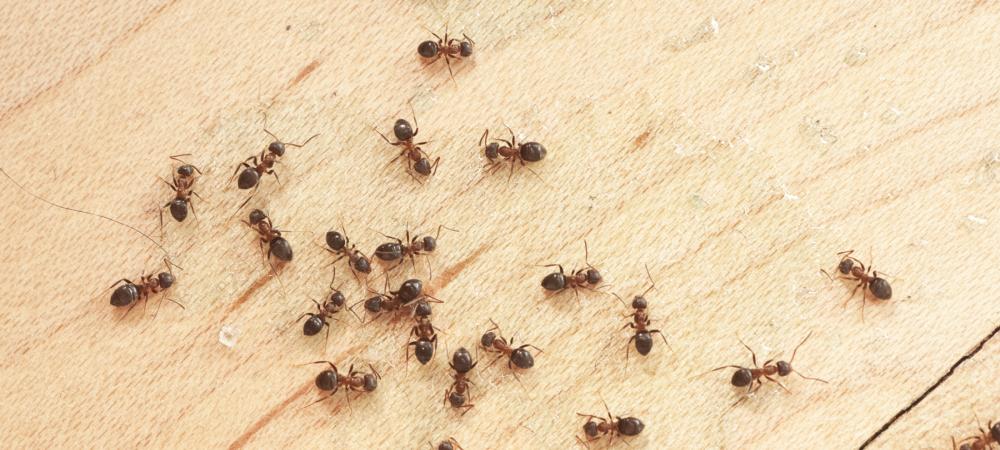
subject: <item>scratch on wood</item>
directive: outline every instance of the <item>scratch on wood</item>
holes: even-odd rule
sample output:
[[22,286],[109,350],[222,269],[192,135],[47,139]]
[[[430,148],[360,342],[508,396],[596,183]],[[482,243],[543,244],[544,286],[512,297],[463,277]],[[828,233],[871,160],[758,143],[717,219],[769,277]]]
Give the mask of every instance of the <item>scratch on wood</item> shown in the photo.
[[271,277],[273,273],[269,272],[259,278],[245,291],[235,300],[227,312],[227,314],[233,311],[239,307],[249,299],[251,295],[261,288]]
[[289,397],[273,408],[266,414],[253,424],[229,446],[230,450],[241,448],[247,444],[252,437],[271,421],[280,414],[293,402],[307,392],[313,384],[311,379]]
[[488,244],[484,244],[475,250],[468,256],[449,268],[442,272],[438,278],[437,288],[442,289],[448,285],[454,278],[470,264],[481,256],[489,246]]
[[320,60],[314,60],[309,64],[302,69],[300,71],[296,77],[291,81],[288,87],[292,87],[299,83],[304,79],[310,75],[320,64]]
[[634,145],[633,150],[634,151],[638,150],[646,146],[649,141],[651,137],[651,130],[646,130],[641,134],[634,139],[633,144]]

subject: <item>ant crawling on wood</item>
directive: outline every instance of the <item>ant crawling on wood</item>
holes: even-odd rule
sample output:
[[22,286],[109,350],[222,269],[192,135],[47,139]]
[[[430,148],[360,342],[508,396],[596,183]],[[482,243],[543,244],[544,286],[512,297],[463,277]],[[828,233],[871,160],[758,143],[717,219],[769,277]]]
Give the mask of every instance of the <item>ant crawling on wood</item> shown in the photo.
[[303,334],[306,336],[313,336],[317,334],[325,328],[327,340],[329,335],[329,324],[327,320],[343,309],[346,302],[346,298],[342,292],[334,286],[336,275],[336,270],[334,269],[329,288],[331,292],[326,300],[321,304],[313,299],[317,309],[317,313],[303,313],[297,320],[307,317],[309,318],[303,323]]
[[988,432],[980,426],[978,430],[979,434],[969,437],[963,439],[956,444],[954,437],[952,437],[953,450],[981,450],[992,449],[994,443],[1000,444],[1000,422],[995,423],[991,421],[988,425]]
[[451,59],[460,60],[472,56],[473,52],[474,41],[463,33],[463,39],[449,38],[448,30],[446,25],[445,35],[443,39],[435,33],[430,32],[438,41],[428,40],[421,42],[418,46],[418,54],[430,63],[444,57],[452,80],[455,81],[451,65],[450,64]]
[[579,435],[576,439],[589,449],[589,442],[600,439],[602,435],[609,437],[609,446],[616,435],[627,436],[638,436],[643,430],[645,425],[640,419],[633,417],[624,417],[612,416],[608,408],[606,403],[602,401],[607,411],[607,419],[598,416],[587,414],[577,413],[577,415],[587,418],[588,420],[583,426],[584,433],[586,440],[580,439]]
[[505,125],[511,136],[511,140],[504,140],[494,139],[494,142],[488,142],[489,129],[485,130],[479,142],[480,147],[485,144],[484,153],[490,163],[485,167],[491,174],[496,172],[502,165],[502,159],[510,162],[510,171],[508,179],[512,176],[515,165],[519,162],[521,166],[527,169],[540,179],[542,178],[524,163],[529,162],[538,162],[545,158],[547,152],[544,146],[536,142],[530,142],[517,144],[516,137],[510,128]]
[[307,364],[327,364],[331,367],[319,373],[315,379],[316,386],[321,390],[331,392],[326,396],[318,399],[307,406],[317,403],[332,397],[339,389],[343,387],[349,406],[350,402],[349,391],[366,392],[371,392],[375,390],[381,377],[371,364],[369,363],[370,373],[364,373],[359,371],[355,371],[353,365],[351,365],[346,375],[339,372],[336,366],[331,361],[316,361]]
[[[437,345],[437,336],[436,329],[430,321],[430,317],[432,310],[430,304],[425,301],[419,301],[414,309],[415,323],[411,329],[410,336],[416,337],[416,341],[412,341],[407,344],[407,349],[412,345],[414,349],[413,353],[421,364],[427,364],[433,356]],[[407,359],[410,352],[407,350]]]
[[[247,226],[259,233],[259,241],[261,253],[266,259],[273,255],[279,260],[287,262],[292,260],[293,254],[290,243],[282,237],[281,231],[273,227],[270,219],[262,210],[254,209],[249,213],[249,221],[243,221]],[[268,244],[268,250],[265,257],[264,250],[264,244]]]
[[[172,271],[172,267],[177,266],[164,257],[164,263],[167,270],[154,275],[140,275],[138,284],[126,278],[120,280],[110,287],[119,286],[113,292],[110,299],[110,304],[116,307],[129,307],[122,319],[141,301],[146,300],[152,295],[157,294],[184,309],[184,305],[170,298],[165,297],[164,291],[172,287],[175,281],[175,277]],[[157,313],[160,308],[157,304]]]
[[383,292],[375,292],[374,296],[352,305],[352,307],[363,301],[365,309],[371,313],[378,315],[384,311],[393,312],[417,302],[417,305],[431,301],[438,303],[443,303],[442,301],[431,296],[423,292],[422,288],[423,284],[419,279],[409,279],[403,282],[398,290],[394,291],[388,291],[388,275],[386,275],[386,283]]
[[[437,232],[434,236],[427,235],[421,236],[415,234],[412,238],[408,229],[405,232],[405,240],[382,234],[386,237],[395,241],[381,244],[375,250],[374,255],[384,262],[399,261],[396,265],[388,270],[392,270],[404,263],[404,259],[408,257],[415,269],[415,257],[420,255],[433,253],[437,246],[437,240],[440,234],[441,229],[445,228],[452,231],[457,231],[450,228],[439,225]],[[432,279],[432,273],[428,262],[429,275]]]
[[448,439],[439,443],[436,447],[432,444],[431,445],[432,449],[436,448],[438,450],[453,450],[456,448],[460,450],[464,450],[459,444],[453,437],[449,437]]
[[506,356],[508,359],[508,367],[512,368],[516,366],[521,369],[527,369],[532,368],[534,364],[534,360],[528,348],[536,349],[539,353],[544,352],[539,348],[530,344],[525,344],[518,347],[513,347],[513,337],[509,341],[503,337],[499,327],[491,318],[490,321],[494,326],[481,336],[481,345],[487,351],[499,353],[497,357],[490,365],[494,364],[499,359]]
[[453,378],[454,380],[451,386],[445,390],[444,402],[449,403],[455,408],[464,408],[463,415],[475,405],[466,402],[471,400],[471,395],[469,386],[472,382],[468,380],[468,374],[478,363],[478,361],[473,361],[470,353],[463,346],[455,352],[449,365],[454,371]]
[[[267,116],[265,112],[263,131],[274,139],[265,150],[262,150],[259,156],[251,156],[239,164],[234,172],[233,177],[239,174],[237,185],[239,189],[244,190],[254,188],[254,194],[259,186],[259,181],[264,174],[271,174],[280,183],[277,173],[273,169],[279,158],[284,155],[286,146],[301,148],[320,135],[316,133],[301,144],[290,143],[281,141],[278,137],[267,129]],[[237,210],[241,209],[253,196],[253,192],[240,206]]]
[[[645,295],[651,290],[655,289],[655,283],[648,269],[648,264],[645,268],[650,285],[646,290],[632,299],[631,307],[635,310],[631,313],[624,316],[631,317],[632,321],[625,324],[622,328],[631,327],[635,332],[630,338],[626,346],[626,364],[627,366],[630,346],[634,340],[637,352],[644,356],[648,354],[652,349],[653,343],[652,335],[656,334],[660,335],[666,345],[671,348],[664,334],[659,329],[647,329],[651,323],[647,311],[647,302]],[[620,296],[614,294],[617,299],[625,306],[625,303]]]
[[[774,376],[785,377],[794,372],[803,379],[827,383],[827,381],[818,378],[808,377],[793,369],[792,365],[798,349],[808,340],[812,333],[810,332],[795,348],[789,361],[770,359],[764,362],[762,367],[758,365],[755,352],[745,343],[740,338],[740,342],[751,354],[754,367],[750,368],[736,365],[728,365],[712,369],[712,372],[728,368],[733,368],[737,369],[731,377],[731,385],[738,387],[747,387],[747,393],[753,393],[763,385],[762,378],[776,383],[787,392],[792,392]],[[735,403],[741,402],[748,397],[744,397]]]
[[589,263],[589,251],[586,240],[584,241],[585,249],[585,260],[586,268],[572,271],[572,275],[567,277],[562,266],[558,264],[550,264],[542,266],[544,267],[558,267],[559,271],[550,274],[544,277],[541,284],[544,289],[557,293],[567,289],[573,289],[574,293],[578,299],[578,288],[593,290],[603,281],[603,277],[597,269]]
[[[842,257],[836,268],[841,275],[837,278],[858,281],[858,283],[852,291],[850,296],[845,300],[844,307],[847,303],[854,296],[859,288],[862,289],[863,294],[862,313],[862,319],[864,316],[864,308],[867,298],[868,291],[878,300],[889,300],[892,296],[892,289],[889,283],[886,279],[879,277],[879,273],[870,266],[866,269],[865,264],[852,256],[853,250],[843,251],[837,254]],[[821,272],[825,274],[828,278],[833,279],[823,268]]]
[[163,209],[169,207],[171,216],[177,221],[182,223],[187,217],[189,205],[192,212],[197,216],[191,197],[193,195],[204,201],[193,189],[194,184],[197,179],[196,173],[201,176],[202,172],[195,166],[187,163],[180,159],[181,156],[190,156],[190,154],[171,155],[170,158],[182,164],[177,167],[174,174],[172,183],[162,178],[159,179],[165,183],[175,192],[175,197],[164,205],[160,210],[160,224],[162,229],[163,217]]
[[327,250],[337,256],[332,263],[335,263],[344,257],[348,257],[348,265],[357,280],[361,281],[358,275],[359,272],[366,275],[372,271],[371,264],[367,256],[357,249],[356,245],[351,243],[342,224],[342,229],[343,233],[336,231],[328,231],[325,236],[326,243],[328,247]]
[[[396,142],[392,142],[382,133],[373,127],[372,129],[391,145],[401,147],[400,153],[391,161],[387,165],[391,164],[401,157],[405,157],[407,162],[407,168],[412,170],[423,176],[429,176],[436,171],[437,166],[441,157],[436,158],[432,164],[429,160],[429,156],[420,146],[430,141],[414,142],[414,137],[418,134],[419,130],[414,112],[411,103],[410,107],[414,118],[414,126],[411,127],[410,123],[406,120],[401,118],[394,123],[393,132],[397,140]],[[407,173],[415,180],[422,183],[422,181],[408,171]]]

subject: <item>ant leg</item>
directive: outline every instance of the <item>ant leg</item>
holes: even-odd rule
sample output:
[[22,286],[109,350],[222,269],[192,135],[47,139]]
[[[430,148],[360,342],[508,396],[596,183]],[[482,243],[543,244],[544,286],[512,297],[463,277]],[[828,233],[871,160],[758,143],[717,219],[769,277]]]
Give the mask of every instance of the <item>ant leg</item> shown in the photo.
[[270,174],[274,176],[279,186],[283,184],[280,181],[280,179],[277,174],[277,173],[272,169],[267,171],[264,173]]
[[780,381],[769,376],[765,376],[765,378],[773,382],[774,382],[784,389],[786,392],[791,393],[791,391]]
[[[193,215],[197,220],[198,216],[195,209],[194,203],[189,199],[185,200],[185,201],[191,208]],[[161,211],[161,217],[162,215],[162,209]],[[192,193],[194,193],[193,190]]]
[[660,330],[655,329],[648,332],[651,334],[659,334],[665,343],[671,351],[675,353],[675,352],[672,347],[669,343],[665,336]]
[[738,339],[743,346],[749,351],[751,352],[752,356],[752,360],[754,364],[755,368],[760,366],[757,365],[757,360],[755,352],[745,343],[738,336]]
[[626,345],[626,361],[625,365],[626,369],[628,367],[629,355],[632,342],[637,338],[634,334],[629,340]]
[[450,60],[452,56],[449,54],[444,54],[445,58],[446,64],[448,68],[451,79],[457,84],[457,79],[456,81],[454,77],[452,68],[450,64]]
[[312,402],[306,405],[303,409],[330,398],[335,394],[331,393]]

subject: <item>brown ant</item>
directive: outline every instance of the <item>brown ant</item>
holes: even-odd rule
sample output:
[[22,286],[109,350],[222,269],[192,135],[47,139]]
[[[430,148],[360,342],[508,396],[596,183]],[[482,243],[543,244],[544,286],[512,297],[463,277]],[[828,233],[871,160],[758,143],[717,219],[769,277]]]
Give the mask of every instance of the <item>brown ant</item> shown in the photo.
[[578,288],[596,290],[596,286],[602,282],[603,278],[598,270],[589,263],[589,249],[585,240],[585,258],[586,268],[573,271],[571,275],[567,277],[562,266],[558,264],[550,264],[542,266],[544,267],[558,267],[559,271],[551,273],[544,277],[541,284],[544,289],[557,293],[572,288],[578,299]]
[[[652,350],[653,342],[652,335],[656,334],[660,335],[666,345],[672,350],[664,334],[659,329],[647,329],[651,323],[647,311],[647,302],[645,295],[651,290],[655,289],[655,283],[651,276],[647,265],[645,268],[650,285],[646,290],[632,299],[631,306],[635,311],[623,317],[631,317],[632,321],[625,324],[622,329],[630,327],[635,331],[626,345],[626,366],[628,362],[630,346],[634,340],[638,354],[645,356]],[[622,298],[616,294],[612,294],[624,305],[626,305]]]
[[[873,270],[871,266],[866,269],[865,265],[859,260],[851,256],[853,250],[843,251],[837,254],[842,257],[836,268],[841,275],[837,278],[858,281],[858,283],[852,291],[850,296],[845,300],[844,307],[847,303],[854,296],[859,288],[862,289],[863,294],[862,313],[862,319],[864,316],[864,307],[867,300],[867,295],[869,291],[877,300],[887,300],[891,299],[892,293],[892,289],[889,283],[886,279],[879,277],[878,272]],[[821,269],[821,272],[825,274],[828,278],[833,279],[825,270]]]
[[315,381],[316,386],[323,391],[331,391],[328,395],[310,403],[307,407],[332,397],[342,386],[349,405],[350,405],[349,391],[366,392],[371,392],[375,390],[381,377],[371,364],[368,365],[372,373],[364,373],[359,371],[355,371],[353,365],[351,365],[346,375],[339,372],[336,366],[331,361],[316,361],[307,364],[328,364],[330,368],[322,371],[316,376]]
[[465,450],[459,444],[453,437],[449,437],[448,439],[439,443],[436,447],[431,443],[431,449],[444,450],[453,450],[456,448],[460,450]]
[[[162,294],[160,299],[164,298],[184,309],[184,305],[170,298],[166,297],[164,291],[172,287],[175,281],[175,277],[172,271],[173,264],[165,257],[163,262],[168,270],[154,275],[140,275],[138,284],[126,278],[124,278],[114,283],[111,287],[119,286],[113,292],[110,299],[110,304],[116,307],[130,306],[122,318],[122,319],[141,301],[147,301],[150,296],[156,294]],[[157,314],[160,306],[159,302],[157,308]]]
[[589,449],[589,442],[600,439],[602,435],[608,436],[610,445],[616,435],[627,436],[637,436],[644,430],[644,424],[640,419],[633,417],[624,417],[612,416],[608,408],[606,403],[602,400],[607,412],[607,419],[598,416],[587,414],[577,413],[577,415],[587,418],[588,420],[583,426],[584,433],[586,440],[580,439],[579,435],[576,439]]
[[[373,255],[384,261],[399,261],[390,271],[403,264],[406,257],[410,257],[411,263],[415,269],[415,257],[424,254],[429,254],[435,251],[437,244],[437,239],[442,228],[446,228],[452,231],[456,230],[439,225],[437,232],[434,236],[426,235],[425,236],[415,235],[411,238],[408,228],[405,233],[405,241],[393,236],[383,235],[388,238],[397,241],[384,243],[378,246]],[[429,271],[429,276],[432,277],[430,266],[428,263]]]
[[[527,169],[540,179],[542,178],[524,163],[529,162],[538,162],[545,158],[547,151],[540,143],[532,142],[517,144],[516,137],[510,128],[505,125],[511,136],[510,140],[495,139],[484,146],[484,154],[490,162],[485,168],[492,174],[496,172],[502,165],[502,159],[510,162],[510,171],[508,179],[512,176],[515,165],[519,162],[521,166]],[[486,129],[481,137],[479,144],[481,146],[488,142],[489,129]],[[505,143],[502,147],[499,143]]]
[[325,236],[327,251],[339,256],[332,262],[335,263],[346,256],[348,259],[348,265],[357,280],[361,281],[357,274],[359,272],[366,275],[370,273],[372,269],[369,259],[351,243],[342,224],[342,229],[343,233],[336,231],[328,231]]
[[435,33],[430,32],[438,41],[428,40],[421,42],[418,46],[418,54],[430,63],[444,57],[452,80],[455,81],[452,69],[450,62],[453,58],[458,60],[469,57],[473,54],[474,41],[465,34],[462,35],[464,39],[449,38],[448,31],[446,25],[445,36],[443,39]]
[[412,341],[407,344],[407,360],[409,355],[408,347],[413,346],[416,359],[422,364],[427,364],[433,356],[437,345],[437,336],[436,329],[430,321],[430,317],[432,310],[430,304],[425,301],[419,301],[415,307],[414,314],[415,324],[411,329],[410,336],[414,336],[416,340]]
[[311,300],[315,303],[317,309],[317,313],[305,313],[299,317],[296,321],[309,317],[303,324],[303,334],[306,336],[313,336],[319,333],[325,326],[327,339],[329,335],[329,324],[327,320],[344,308],[346,302],[346,298],[340,290],[334,287],[336,275],[336,270],[334,269],[329,288],[331,292],[326,300],[321,304],[315,300]]
[[202,173],[196,166],[186,163],[178,157],[183,156],[190,156],[190,154],[172,155],[170,158],[182,164],[176,168],[172,183],[162,178],[159,179],[169,186],[175,193],[174,199],[166,203],[160,210],[160,223],[162,229],[163,217],[163,209],[169,207],[171,216],[177,221],[182,223],[187,217],[189,205],[192,212],[197,216],[191,197],[193,195],[204,201],[197,192],[193,191],[193,186],[197,178],[195,171],[200,176]]
[[[253,188],[255,193],[259,185],[259,181],[264,174],[271,174],[281,184],[277,174],[272,168],[285,151],[285,147],[289,146],[299,148],[304,146],[320,134],[315,134],[300,144],[284,142],[266,128],[267,117],[265,112],[263,131],[274,139],[265,150],[262,150],[259,156],[251,156],[239,164],[234,172],[233,177],[239,174],[237,185],[239,189],[244,190]],[[241,209],[253,196],[253,192],[240,206],[237,210]]]
[[366,310],[373,314],[380,315],[383,311],[390,312],[396,311],[411,304],[432,301],[438,303],[442,303],[441,301],[423,292],[423,282],[417,279],[409,279],[403,282],[398,290],[394,291],[387,290],[389,281],[387,274],[383,293],[372,291],[375,295],[352,305],[352,308],[358,304],[363,302]]
[[[804,379],[826,383],[828,382],[818,378],[808,377],[793,369],[792,365],[798,349],[811,337],[812,331],[795,347],[790,361],[769,359],[765,361],[762,367],[758,366],[755,352],[745,343],[740,338],[740,342],[751,354],[754,367],[750,368],[734,365],[728,365],[712,369],[712,372],[728,368],[733,368],[737,369],[731,377],[731,385],[738,387],[747,387],[747,394],[753,393],[763,385],[762,378],[776,383],[787,392],[792,392],[780,381],[773,376],[785,377],[794,372]],[[738,403],[746,399],[745,397],[736,402]]]
[[533,367],[534,363],[534,358],[526,348],[533,348],[540,353],[544,352],[539,348],[530,344],[525,344],[515,348],[513,346],[513,337],[509,341],[503,337],[499,327],[492,319],[489,320],[494,326],[482,335],[480,344],[486,351],[495,352],[499,354],[490,364],[491,365],[501,358],[506,356],[508,359],[508,367],[512,368],[516,366],[521,369],[529,369]]
[[[420,146],[430,141],[414,142],[414,138],[418,133],[419,129],[416,118],[411,105],[411,112],[414,118],[414,126],[411,127],[410,123],[406,120],[401,118],[394,123],[393,132],[397,140],[396,142],[392,142],[382,133],[373,127],[372,129],[391,145],[401,147],[400,153],[392,160],[387,165],[391,164],[401,157],[406,157],[407,168],[412,170],[423,176],[429,176],[436,172],[440,157],[436,158],[432,164],[429,160],[429,156]],[[416,181],[423,182],[408,171],[407,173]]]
[[464,408],[463,415],[475,405],[466,402],[471,400],[471,394],[469,386],[472,382],[468,380],[468,374],[478,363],[478,361],[473,361],[470,353],[463,346],[455,352],[449,365],[455,372],[452,376],[454,380],[451,386],[445,390],[444,403],[449,403],[455,408]]
[[988,432],[979,425],[979,434],[969,437],[963,439],[956,444],[954,437],[952,437],[953,450],[981,450],[992,449],[994,443],[1000,444],[1000,422],[995,423],[991,422],[987,426]]
[[[288,262],[292,260],[293,254],[290,243],[282,237],[281,231],[274,228],[269,217],[262,211],[258,209],[253,209],[249,215],[249,221],[242,221],[249,227],[258,232],[261,255],[266,259],[272,255],[282,261]],[[268,244],[268,250],[265,257],[264,250],[264,244]]]

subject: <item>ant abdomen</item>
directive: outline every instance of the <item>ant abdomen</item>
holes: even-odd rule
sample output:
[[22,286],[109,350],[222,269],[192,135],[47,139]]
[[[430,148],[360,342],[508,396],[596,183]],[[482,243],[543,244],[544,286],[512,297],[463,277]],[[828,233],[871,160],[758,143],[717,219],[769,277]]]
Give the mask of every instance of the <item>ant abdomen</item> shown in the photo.
[[257,185],[259,180],[259,174],[253,168],[247,167],[240,174],[238,178],[238,188],[244,190],[250,189]]
[[750,369],[742,368],[735,371],[731,379],[731,385],[738,387],[745,387],[749,385],[753,380],[753,376]]
[[130,282],[127,283],[120,286],[114,291],[111,297],[110,304],[117,307],[128,306],[139,298],[139,292],[137,286]]
[[520,158],[529,162],[535,162],[540,161],[545,158],[547,152],[544,146],[536,142],[528,142],[520,146]]
[[170,202],[170,207],[169,207],[171,215],[175,220],[179,221],[183,221],[186,219],[188,212],[187,202],[182,199],[175,199]]

